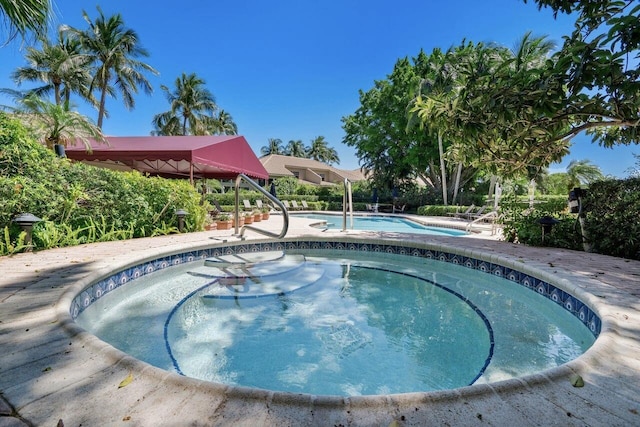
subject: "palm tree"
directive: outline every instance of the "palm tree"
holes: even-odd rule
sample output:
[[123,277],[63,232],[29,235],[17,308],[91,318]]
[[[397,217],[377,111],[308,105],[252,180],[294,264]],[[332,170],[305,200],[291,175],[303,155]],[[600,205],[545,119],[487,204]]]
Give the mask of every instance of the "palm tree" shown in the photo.
[[556,47],[556,43],[544,37],[533,37],[530,31],[525,33],[521,39],[517,41],[514,47],[511,51],[513,58],[513,66],[516,71],[526,70],[542,66],[546,60]]
[[301,140],[290,140],[287,144],[284,151],[286,155],[296,157],[302,157],[302,158],[306,157],[307,149]]
[[16,115],[48,148],[53,149],[56,144],[66,146],[75,145],[78,140],[83,143],[87,151],[91,151],[90,139],[107,143],[100,129],[86,117],[69,109],[69,104],[59,105],[45,101],[33,94],[32,94],[17,101],[20,106],[16,110]]
[[328,146],[328,142],[324,138],[324,136],[319,136],[311,141],[311,145],[307,151],[307,157],[312,159],[326,163],[331,165],[334,162],[339,164],[339,158],[336,150]]
[[183,73],[175,81],[175,89],[171,90],[166,85],[161,85],[161,89],[165,92],[166,97],[170,104],[170,110],[154,116],[153,121],[156,131],[163,135],[202,135],[214,133],[210,130],[218,125],[213,116],[217,108],[213,94],[205,86],[205,81],[194,73],[190,74]]
[[261,148],[261,153],[263,156],[270,155],[279,155],[284,154],[284,150],[282,147],[282,142],[280,139],[270,138],[268,140],[268,145]]
[[43,37],[46,33],[48,21],[52,9],[50,0],[23,0],[19,1],[11,0],[0,0],[0,13],[6,25],[7,33],[7,42],[12,40],[19,35],[24,39],[29,32],[33,32],[38,37]]
[[215,117],[213,119],[211,130],[213,134],[220,135],[237,135],[237,126],[228,112],[224,110],[220,110],[219,114]]
[[60,105],[64,102],[69,103],[71,92],[79,93],[83,98],[91,103],[95,104],[95,100],[89,91],[91,76],[89,72],[89,66],[91,59],[86,55],[82,54],[80,43],[75,39],[69,38],[60,28],[57,35],[57,43],[53,44],[47,39],[41,39],[41,49],[29,47],[26,54],[27,66],[18,68],[11,74],[18,87],[23,81],[42,82],[44,85],[28,91],[41,97],[53,91],[55,104]]
[[590,160],[585,159],[581,160],[571,160],[566,170],[568,181],[567,186],[569,191],[570,190],[583,184],[587,184],[605,178],[598,166],[592,164]]
[[97,7],[99,14],[94,23],[83,10],[83,17],[89,26],[89,30],[81,31],[68,27],[63,28],[70,31],[78,37],[83,47],[91,57],[96,67],[91,85],[91,89],[96,89],[100,92],[97,126],[102,129],[107,95],[115,97],[116,89],[121,94],[125,107],[130,110],[136,106],[133,96],[140,86],[149,95],[153,89],[143,73],[148,72],[156,75],[159,73],[152,67],[136,58],[149,56],[146,50],[140,46],[138,36],[136,32],[124,26],[124,21],[119,13],[106,19],[100,7]]

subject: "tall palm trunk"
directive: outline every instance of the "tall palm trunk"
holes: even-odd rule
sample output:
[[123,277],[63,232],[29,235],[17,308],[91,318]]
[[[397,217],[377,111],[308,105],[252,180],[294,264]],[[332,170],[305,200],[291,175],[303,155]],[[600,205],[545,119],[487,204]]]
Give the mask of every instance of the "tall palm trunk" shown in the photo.
[[104,84],[101,91],[99,109],[98,114],[97,127],[102,131],[102,127],[105,109],[106,99],[107,89],[106,84]]
[[445,166],[443,147],[442,137],[440,131],[438,134],[438,145],[440,161],[441,177],[442,188],[443,200],[445,206],[448,205],[447,188],[447,176]]
[[459,161],[457,169],[455,182],[454,187],[454,191],[452,199],[452,204],[455,204],[458,194],[462,170],[462,163],[460,162]]

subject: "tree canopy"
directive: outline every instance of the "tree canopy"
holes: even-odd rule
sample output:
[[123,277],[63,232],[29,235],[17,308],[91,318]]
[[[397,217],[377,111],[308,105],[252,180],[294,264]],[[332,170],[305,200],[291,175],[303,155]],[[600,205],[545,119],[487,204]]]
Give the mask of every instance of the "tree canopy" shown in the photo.
[[90,28],[83,31],[63,25],[63,30],[70,31],[73,36],[78,38],[84,50],[91,58],[95,69],[92,75],[91,89],[96,88],[100,94],[97,124],[101,129],[106,112],[106,96],[114,97],[118,91],[126,108],[132,110],[135,106],[135,100],[133,96],[140,87],[148,94],[152,92],[152,87],[144,73],[159,74],[153,67],[139,59],[149,56],[148,52],[142,47],[137,32],[125,26],[122,16],[118,13],[107,18],[98,6],[98,17],[93,21],[84,10],[83,17]]
[[[45,35],[47,28],[48,20],[52,9],[50,0],[23,0],[19,1],[11,0],[0,0],[0,15],[3,19],[6,30],[7,41],[10,41],[18,36],[24,38],[31,32],[40,37]],[[5,42],[0,42],[1,45]]]
[[[438,179],[436,160],[440,157],[440,169],[450,169],[455,164],[478,168],[488,173],[508,177],[526,176],[530,179],[543,172],[548,165],[567,154],[573,137],[584,132],[604,146],[637,143],[640,118],[639,48],[640,44],[640,5],[637,0],[616,1],[612,0],[534,0],[539,8],[550,7],[556,13],[573,13],[576,17],[575,30],[565,38],[559,51],[549,39],[526,33],[513,50],[491,44],[464,41],[444,52],[436,49],[430,54],[422,53],[411,61],[400,59],[386,80],[376,81],[373,89],[360,93],[361,106],[353,115],[343,118],[346,144],[355,147],[362,165],[387,181],[407,178],[414,174],[426,174],[431,183]],[[446,185],[446,174],[442,173],[441,181]]]

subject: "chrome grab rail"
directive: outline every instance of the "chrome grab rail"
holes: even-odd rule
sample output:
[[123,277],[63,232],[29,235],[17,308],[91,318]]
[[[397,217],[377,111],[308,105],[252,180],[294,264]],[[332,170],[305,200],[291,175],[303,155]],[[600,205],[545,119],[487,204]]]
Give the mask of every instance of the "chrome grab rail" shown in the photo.
[[345,192],[343,196],[343,230],[341,231],[346,231],[347,227],[346,223],[347,217],[347,205],[349,206],[351,225],[351,229],[353,229],[353,208],[352,195],[351,182],[345,177],[344,184]]
[[[244,236],[245,229],[249,229],[264,235],[275,238],[282,238],[287,234],[289,223],[289,213],[283,204],[275,197],[250,178],[244,174],[238,174],[235,183],[235,234],[237,235]],[[279,207],[283,214],[283,227],[280,233],[278,234],[249,225],[244,225],[240,231],[239,228],[239,187],[242,180],[261,193]]]
[[485,220],[491,218],[495,221],[496,217],[498,216],[497,211],[494,210],[484,214],[468,223],[465,229],[466,232],[470,232],[472,230],[472,226],[477,223]]

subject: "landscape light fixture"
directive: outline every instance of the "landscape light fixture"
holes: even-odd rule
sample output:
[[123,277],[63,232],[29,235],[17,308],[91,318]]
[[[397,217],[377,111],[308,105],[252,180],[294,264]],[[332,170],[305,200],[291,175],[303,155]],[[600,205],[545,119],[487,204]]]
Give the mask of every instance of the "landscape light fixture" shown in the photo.
[[25,241],[26,247],[25,251],[31,251],[33,246],[32,243],[32,235],[33,225],[38,222],[43,220],[34,215],[30,213],[25,213],[17,215],[17,216],[11,221],[19,225],[26,234]]
[[181,234],[184,230],[184,220],[188,212],[182,209],[178,209],[175,213],[178,218],[178,229]]
[[551,233],[553,226],[559,223],[560,221],[550,216],[542,216],[538,221],[542,228],[542,243],[544,243],[546,234],[547,234]]

